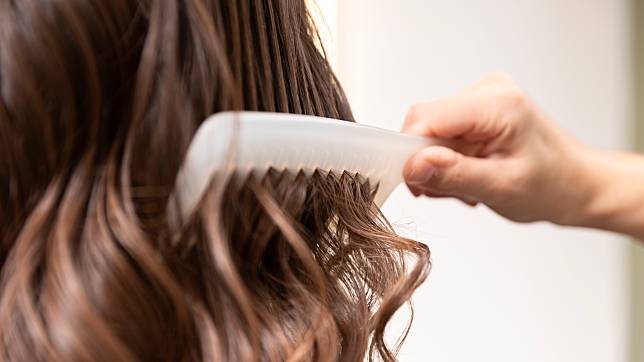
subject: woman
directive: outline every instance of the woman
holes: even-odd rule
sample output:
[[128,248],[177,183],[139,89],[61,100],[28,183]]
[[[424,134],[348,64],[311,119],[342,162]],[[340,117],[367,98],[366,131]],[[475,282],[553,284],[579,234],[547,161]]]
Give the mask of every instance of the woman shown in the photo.
[[[373,186],[358,175],[316,173],[312,176],[276,171],[237,182],[215,181],[193,217],[178,229],[170,227],[167,218],[175,178],[193,134],[207,115],[225,110],[258,110],[309,114],[351,120],[351,112],[343,92],[318,46],[318,36],[302,0],[118,0],[96,1],[52,0],[3,0],[0,9],[0,361],[207,361],[363,360],[365,356],[394,360],[394,351],[382,340],[387,322],[425,278],[430,265],[427,247],[396,235],[373,203]],[[409,255],[417,257],[409,269]]]

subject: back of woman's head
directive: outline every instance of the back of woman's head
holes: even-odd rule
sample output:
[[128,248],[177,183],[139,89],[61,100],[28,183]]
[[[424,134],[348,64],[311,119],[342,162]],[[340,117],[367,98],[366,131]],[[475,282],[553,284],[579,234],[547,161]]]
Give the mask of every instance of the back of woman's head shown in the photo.
[[318,172],[311,175],[279,169],[242,180],[223,176],[216,178],[195,213],[178,229],[170,227],[167,219],[174,182],[190,140],[203,118],[221,110],[259,110],[309,114],[351,120],[351,111],[340,87],[318,46],[318,37],[303,0],[47,0],[2,0],[0,10],[0,361],[131,361],[362,360],[366,354],[393,360],[393,352],[382,340],[386,323],[427,275],[430,255],[423,245],[396,235],[372,201],[376,185],[355,174]]

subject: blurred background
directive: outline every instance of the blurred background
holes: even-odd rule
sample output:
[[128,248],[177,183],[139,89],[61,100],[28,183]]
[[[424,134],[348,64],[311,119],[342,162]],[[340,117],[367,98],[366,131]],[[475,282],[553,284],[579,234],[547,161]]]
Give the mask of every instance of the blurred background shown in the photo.
[[[453,93],[493,71],[507,71],[550,116],[581,141],[600,148],[635,149],[644,145],[643,78],[644,55],[641,48],[644,8],[639,0],[399,0],[317,0],[324,41],[359,122],[399,130],[409,105]],[[455,201],[415,200],[405,188],[399,188],[385,206],[385,213],[401,232],[428,244],[432,252],[433,269],[427,283],[415,294],[415,323],[400,355],[401,361],[587,361],[644,362],[644,297],[644,259],[641,245],[614,234],[576,229],[566,229],[547,224],[518,225],[505,221],[483,207],[472,209]]]

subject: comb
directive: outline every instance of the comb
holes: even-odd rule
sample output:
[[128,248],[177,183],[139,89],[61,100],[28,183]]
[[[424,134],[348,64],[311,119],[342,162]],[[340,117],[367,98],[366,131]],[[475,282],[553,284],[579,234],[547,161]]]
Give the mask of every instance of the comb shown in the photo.
[[279,113],[245,112],[223,112],[210,116],[198,129],[189,147],[176,181],[175,194],[181,216],[185,220],[194,210],[204,195],[214,175],[231,164],[237,177],[247,177],[251,172],[260,175],[271,169],[301,171],[309,175],[317,170],[327,172],[347,172],[360,175],[378,186],[374,201],[380,206],[403,180],[402,170],[405,162],[416,152],[437,142],[425,137],[415,136],[341,120],[311,116]]

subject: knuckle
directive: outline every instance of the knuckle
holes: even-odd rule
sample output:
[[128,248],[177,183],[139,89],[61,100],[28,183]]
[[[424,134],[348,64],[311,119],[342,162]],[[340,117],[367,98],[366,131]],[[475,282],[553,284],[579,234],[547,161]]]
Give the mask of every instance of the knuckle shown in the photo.
[[523,90],[516,86],[512,86],[507,89],[507,96],[509,100],[515,103],[524,103],[526,99],[526,96]]
[[503,103],[504,108],[509,109],[521,109],[526,107],[527,103],[527,97],[525,93],[521,88],[516,85],[508,85],[502,89],[501,94],[501,98],[503,99]]
[[412,105],[409,109],[406,116],[406,120],[410,121],[411,122],[418,120],[418,119],[422,113],[424,108],[424,104],[420,103],[415,103],[417,104]]
[[408,111],[405,117],[403,128],[403,130],[409,130],[413,128],[418,127],[422,120],[426,119],[427,111],[427,103],[418,103],[411,106]]
[[[462,166],[460,167],[455,167],[449,170],[449,172],[444,173],[440,173],[436,179],[437,183],[444,188],[453,188],[466,189],[472,187],[475,180],[473,180],[471,173],[467,168]],[[462,164],[463,155],[457,153],[455,156],[455,164]]]
[[509,74],[505,72],[498,71],[496,72],[491,73],[484,79],[488,82],[498,84],[514,84],[514,80],[513,79]]

